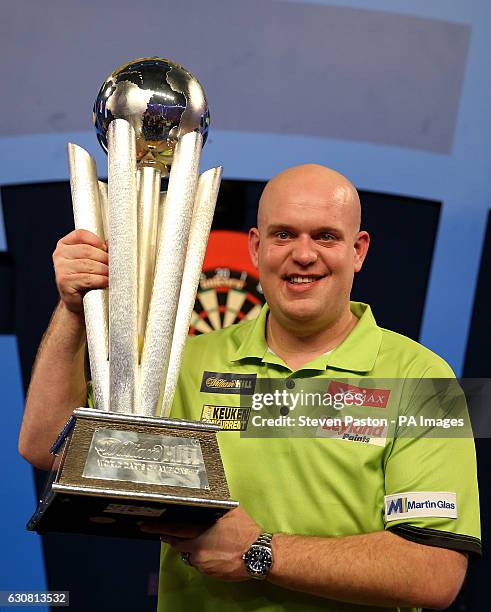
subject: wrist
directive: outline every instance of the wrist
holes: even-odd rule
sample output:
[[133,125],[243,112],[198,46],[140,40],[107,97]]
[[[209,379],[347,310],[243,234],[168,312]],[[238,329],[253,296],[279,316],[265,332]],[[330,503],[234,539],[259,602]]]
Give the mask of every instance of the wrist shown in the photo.
[[66,314],[68,316],[72,318],[81,322],[84,322],[84,313],[83,304],[80,304],[80,307],[70,306],[61,298],[59,301],[59,310]]
[[71,309],[63,300],[60,300],[55,315],[62,321],[64,325],[68,325],[70,329],[80,332],[82,336],[85,336],[85,319],[83,307],[80,311]]
[[285,543],[285,541],[293,537],[283,533],[274,533],[271,542],[273,558],[274,562],[268,574],[267,579],[274,582],[275,578],[281,573],[281,569],[282,555],[283,554],[285,545],[288,551],[288,543]]
[[69,346],[75,351],[85,351],[86,343],[86,339],[85,320],[83,311],[80,313],[72,312],[61,299],[57,307],[54,312],[45,338],[50,341],[52,336],[56,336],[56,342]]

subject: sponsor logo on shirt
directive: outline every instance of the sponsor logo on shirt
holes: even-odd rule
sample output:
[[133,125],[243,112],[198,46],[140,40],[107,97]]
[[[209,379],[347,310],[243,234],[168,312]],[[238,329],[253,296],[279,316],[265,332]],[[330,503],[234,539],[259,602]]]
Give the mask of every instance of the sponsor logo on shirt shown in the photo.
[[200,389],[201,392],[216,393],[231,394],[252,395],[254,392],[257,378],[256,374],[242,374],[214,372],[204,371]]
[[386,408],[388,403],[389,397],[391,390],[389,389],[383,389],[360,387],[336,381],[331,381],[328,388],[328,392],[332,394],[347,394],[354,395],[362,399],[362,403],[355,402],[357,406]]
[[322,426],[317,431],[317,436],[333,438],[346,441],[357,442],[385,447],[387,437],[388,427],[387,419],[375,419],[377,418],[356,419],[350,416],[345,416],[344,418],[332,419]]
[[204,404],[201,415],[201,421],[219,426],[225,430],[238,430],[242,431],[246,430],[250,412],[250,408],[235,407],[229,406],[220,406],[208,405]]
[[458,515],[457,510],[456,493],[452,492],[406,492],[393,495],[384,496],[385,506],[385,523],[400,519],[423,517],[440,517],[456,519]]

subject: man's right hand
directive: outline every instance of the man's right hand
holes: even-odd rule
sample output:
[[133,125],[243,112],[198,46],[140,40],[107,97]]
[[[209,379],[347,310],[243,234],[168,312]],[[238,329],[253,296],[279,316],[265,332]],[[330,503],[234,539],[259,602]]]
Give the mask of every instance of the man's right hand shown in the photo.
[[66,308],[72,312],[79,314],[83,314],[83,306],[82,299],[86,292],[93,289],[102,289],[108,287],[108,260],[107,243],[90,231],[79,229],[71,232],[59,240],[53,255],[53,260],[57,287],[60,297]]

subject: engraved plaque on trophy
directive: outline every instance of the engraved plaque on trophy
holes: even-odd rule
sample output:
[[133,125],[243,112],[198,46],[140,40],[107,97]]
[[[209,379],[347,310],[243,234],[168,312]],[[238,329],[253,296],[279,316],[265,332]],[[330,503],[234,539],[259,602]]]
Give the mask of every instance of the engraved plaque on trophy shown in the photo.
[[[60,531],[146,538],[159,537],[139,530],[140,520],[187,521],[208,525],[237,504],[230,497],[216,438],[217,426],[169,418],[221,177],[221,167],[199,174],[200,153],[208,133],[209,113],[204,92],[195,77],[180,65],[160,58],[141,58],[120,67],[104,81],[93,107],[98,140],[108,155],[108,184],[98,180],[94,159],[82,148],[69,143],[68,150],[75,228],[91,231],[109,242],[109,289],[89,291],[83,299],[94,408],[77,408],[51,449],[55,459],[45,490],[28,528],[39,532]],[[160,193],[161,176],[169,176],[167,191]]]

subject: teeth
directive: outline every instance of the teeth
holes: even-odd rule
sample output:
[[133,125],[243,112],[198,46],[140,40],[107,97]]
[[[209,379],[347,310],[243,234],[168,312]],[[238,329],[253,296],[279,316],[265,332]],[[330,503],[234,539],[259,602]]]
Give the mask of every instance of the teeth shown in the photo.
[[316,280],[316,278],[314,277],[297,276],[293,276],[289,278],[289,282],[293,284],[303,284],[312,282]]

